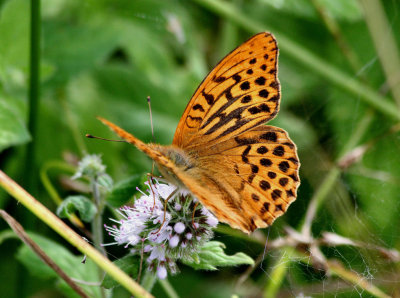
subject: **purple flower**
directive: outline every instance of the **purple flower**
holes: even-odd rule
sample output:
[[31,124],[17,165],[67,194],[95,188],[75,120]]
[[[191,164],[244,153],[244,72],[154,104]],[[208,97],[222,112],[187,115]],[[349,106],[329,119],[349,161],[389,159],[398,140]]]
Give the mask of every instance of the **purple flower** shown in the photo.
[[[131,248],[135,254],[142,254],[149,270],[153,271],[160,279],[166,278],[168,272],[174,275],[178,270],[175,262],[181,258],[191,260],[205,242],[211,239],[213,234],[211,229],[217,225],[218,221],[206,208],[196,205],[197,199],[193,198],[188,192],[179,190],[170,199],[169,196],[177,189],[172,185],[156,182],[151,184],[146,183],[148,188],[147,192],[140,191],[142,195],[137,199],[131,207],[125,206],[119,209],[120,220],[110,219],[119,226],[104,226],[115,241],[109,244],[116,244]],[[169,197],[166,208],[165,201]]]

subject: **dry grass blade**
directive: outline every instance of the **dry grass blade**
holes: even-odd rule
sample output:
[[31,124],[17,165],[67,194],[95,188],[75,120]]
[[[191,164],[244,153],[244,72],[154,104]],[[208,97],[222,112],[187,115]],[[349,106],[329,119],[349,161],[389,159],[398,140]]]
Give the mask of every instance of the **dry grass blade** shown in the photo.
[[51,268],[81,297],[89,297],[83,290],[83,289],[76,284],[48,255],[31,239],[20,224],[4,210],[0,210],[0,214],[2,217],[9,225],[20,239],[28,246],[29,246],[38,257]]

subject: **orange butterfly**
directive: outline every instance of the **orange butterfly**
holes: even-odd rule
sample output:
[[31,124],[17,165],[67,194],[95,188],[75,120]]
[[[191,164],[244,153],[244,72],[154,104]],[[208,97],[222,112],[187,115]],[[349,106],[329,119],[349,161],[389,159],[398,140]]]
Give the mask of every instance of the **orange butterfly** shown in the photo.
[[300,166],[295,145],[284,130],[264,123],[274,118],[279,109],[280,99],[280,86],[277,76],[277,66],[278,50],[275,38],[269,33],[259,33],[241,45],[225,57],[208,75],[200,85],[189,102],[176,130],[172,145],[166,146],[155,144],[146,144],[107,120],[100,118],[100,120],[126,141],[134,145],[154,160],[163,176],[177,186],[188,190],[221,221],[248,233],[256,229],[271,225],[276,218],[282,215],[296,198],[297,189],[300,183],[298,172]]

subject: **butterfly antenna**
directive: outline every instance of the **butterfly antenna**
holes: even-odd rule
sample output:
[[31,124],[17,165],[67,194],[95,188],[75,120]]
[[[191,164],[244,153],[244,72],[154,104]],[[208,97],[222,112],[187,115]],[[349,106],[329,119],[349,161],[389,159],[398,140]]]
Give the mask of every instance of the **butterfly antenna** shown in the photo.
[[121,142],[128,143],[127,141],[123,140],[118,140],[108,139],[100,137],[94,136],[90,134],[88,134],[84,135],[88,138],[98,139],[101,140],[115,142]]
[[[151,103],[151,97],[149,96],[147,96],[147,100],[149,109],[150,119],[151,128],[152,136],[153,143],[155,143],[154,129],[153,124],[152,114]],[[154,171],[154,162],[153,160],[152,165],[151,175],[153,175]]]
[[151,97],[149,96],[148,95],[147,100],[149,108],[150,120],[151,127],[152,137],[153,143],[155,143],[154,129],[153,124],[152,114],[151,103]]

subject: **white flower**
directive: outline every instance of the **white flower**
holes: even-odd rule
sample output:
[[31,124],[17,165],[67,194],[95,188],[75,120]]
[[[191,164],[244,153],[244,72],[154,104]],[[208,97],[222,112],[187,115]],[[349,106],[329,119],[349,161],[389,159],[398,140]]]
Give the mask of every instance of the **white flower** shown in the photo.
[[157,275],[159,279],[165,279],[167,276],[167,271],[165,267],[166,266],[159,266],[157,269]]
[[175,247],[178,245],[180,239],[178,235],[174,235],[169,241],[169,243],[170,247],[174,248]]
[[178,204],[180,203],[175,203],[175,206],[174,207],[176,211],[180,211],[182,209],[182,205]]
[[165,222],[160,231],[156,231],[159,229],[154,230],[151,232],[149,234],[147,239],[155,243],[161,244],[162,243],[168,239],[169,239],[172,231],[172,227],[167,225],[166,226]]
[[162,246],[155,246],[152,251],[149,257],[148,258],[148,262],[152,262],[151,261],[156,259],[160,261],[165,261],[165,248]]
[[181,234],[185,229],[185,225],[181,222],[177,222],[174,227],[174,231],[179,234]]
[[202,214],[206,216],[207,216],[206,223],[212,227],[216,227],[218,224],[218,219],[207,209],[203,207],[201,210]]

